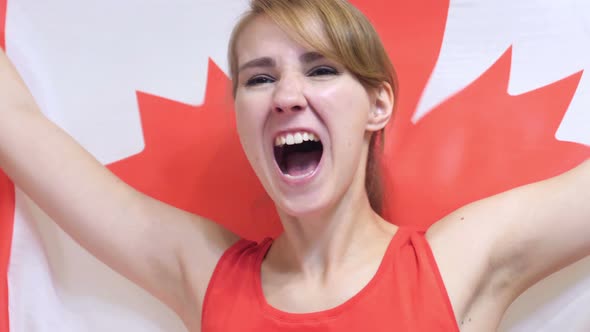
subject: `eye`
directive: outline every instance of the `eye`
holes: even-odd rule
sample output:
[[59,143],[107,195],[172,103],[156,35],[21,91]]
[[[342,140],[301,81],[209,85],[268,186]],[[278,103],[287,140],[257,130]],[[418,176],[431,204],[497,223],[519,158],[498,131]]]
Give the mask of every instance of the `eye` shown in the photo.
[[311,70],[308,74],[308,76],[316,76],[335,75],[339,73],[336,69],[326,66],[319,66],[321,67],[316,67]]
[[270,83],[274,82],[274,79],[269,76],[265,75],[257,75],[259,76],[255,76],[246,81],[245,85],[248,86],[254,86],[263,84]]

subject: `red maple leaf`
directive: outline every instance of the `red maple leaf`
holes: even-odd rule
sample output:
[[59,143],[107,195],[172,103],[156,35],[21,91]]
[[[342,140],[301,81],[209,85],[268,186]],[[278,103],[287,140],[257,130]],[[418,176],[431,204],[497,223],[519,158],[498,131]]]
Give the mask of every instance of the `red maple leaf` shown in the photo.
[[272,202],[261,186],[242,151],[236,131],[232,101],[228,91],[230,84],[227,76],[210,60],[206,97],[203,105],[197,107],[139,92],[137,93],[146,148],[141,153],[108,166],[112,171],[132,186],[149,195],[180,208],[212,219],[244,237],[254,239],[259,239],[265,236],[278,234],[281,228]]
[[[227,92],[228,79],[211,61],[206,99],[202,106],[194,107],[151,95],[138,93],[138,97],[146,148],[140,154],[108,166],[111,170],[140,191],[178,207],[210,218],[246,237],[255,239],[270,235],[276,235],[281,229],[274,207],[255,177],[240,148],[234,127],[235,121]],[[413,87],[405,90],[403,97],[399,100],[398,117],[405,113],[399,110],[410,110],[414,108],[436,62],[444,31],[448,1],[433,2],[425,0],[391,3],[385,9],[377,2],[363,2],[357,4],[361,10],[369,14],[386,44],[395,62],[405,64],[398,67],[398,75],[404,87]],[[405,117],[409,120],[413,112],[406,112]],[[417,36],[408,42],[408,35]]]
[[[519,96],[509,96],[506,89],[510,62],[510,52],[475,83],[440,106],[415,125],[410,121],[422,92],[436,63],[444,33],[449,2],[421,0],[410,2],[390,2],[386,6],[376,1],[353,1],[375,24],[397,69],[401,93],[398,97],[394,121],[388,130],[385,156],[386,172],[386,217],[399,224],[429,225],[447,213],[473,200],[562,172],[588,156],[588,148],[578,144],[559,142],[553,136],[579,81],[579,74],[545,88]],[[153,96],[138,93],[147,150],[138,155],[109,167],[127,181],[144,192],[171,204],[213,219],[244,236],[256,238],[279,232],[280,228],[272,204],[256,180],[241,152],[235,133],[233,113],[229,105],[217,100],[229,100],[226,94],[227,78],[212,64],[205,104],[200,107],[193,107]]]

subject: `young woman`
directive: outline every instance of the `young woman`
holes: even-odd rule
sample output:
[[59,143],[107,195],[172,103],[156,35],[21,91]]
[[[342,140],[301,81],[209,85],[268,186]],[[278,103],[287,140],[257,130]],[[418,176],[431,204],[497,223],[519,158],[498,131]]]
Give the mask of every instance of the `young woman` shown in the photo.
[[141,286],[172,308],[191,331],[484,331],[494,331],[508,305],[531,284],[590,253],[590,215],[590,161],[558,177],[516,189],[468,205],[437,222],[426,233],[394,226],[380,217],[375,157],[384,128],[392,115],[396,85],[394,71],[376,33],[363,15],[343,0],[253,0],[251,9],[235,28],[229,52],[238,128],[243,148],[260,181],[274,201],[285,231],[279,238],[258,243],[241,240],[213,222],[166,205],[135,191],[110,173],[61,130],[43,116],[4,53],[0,53],[0,167],[70,235],[103,262]]

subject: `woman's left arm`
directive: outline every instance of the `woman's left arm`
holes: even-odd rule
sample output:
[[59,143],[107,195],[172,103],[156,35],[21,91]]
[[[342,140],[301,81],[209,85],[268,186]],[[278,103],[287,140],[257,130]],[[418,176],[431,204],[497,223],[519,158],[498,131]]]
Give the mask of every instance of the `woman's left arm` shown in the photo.
[[529,287],[552,273],[590,254],[590,158],[583,163],[561,175],[514,189],[470,204],[456,211],[431,227],[427,234],[447,285],[458,314],[465,311],[478,295],[485,293],[500,297],[502,302],[509,303]]

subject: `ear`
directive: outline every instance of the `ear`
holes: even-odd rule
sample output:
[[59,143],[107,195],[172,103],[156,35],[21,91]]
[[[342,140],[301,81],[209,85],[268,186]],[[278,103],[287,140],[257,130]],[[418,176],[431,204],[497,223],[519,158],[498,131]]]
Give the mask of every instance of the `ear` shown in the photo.
[[386,82],[384,82],[375,90],[371,99],[372,105],[369,115],[366,130],[374,132],[379,131],[385,127],[389,121],[392,115],[394,103],[394,95],[393,90],[390,84]]

